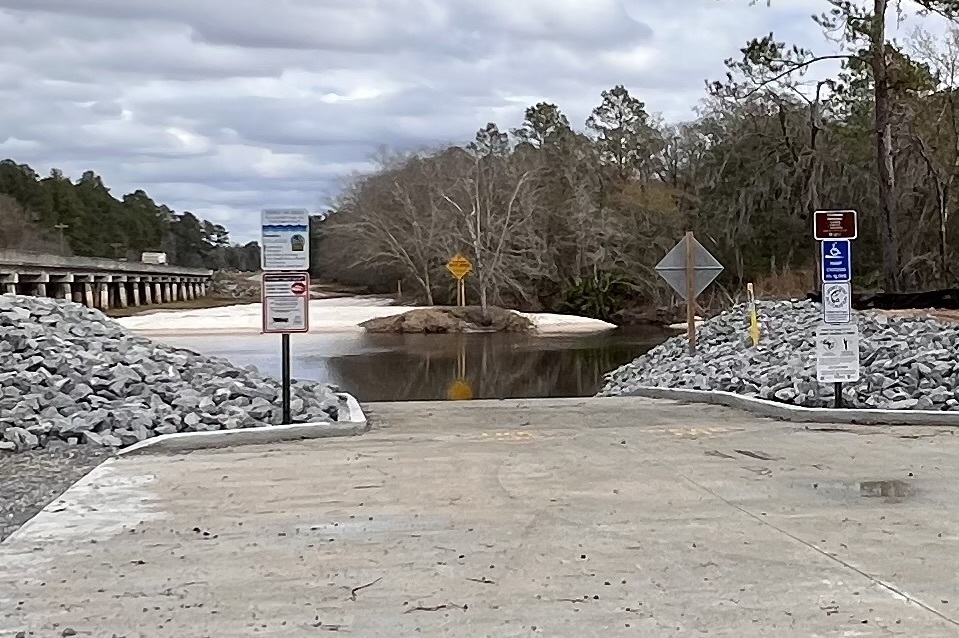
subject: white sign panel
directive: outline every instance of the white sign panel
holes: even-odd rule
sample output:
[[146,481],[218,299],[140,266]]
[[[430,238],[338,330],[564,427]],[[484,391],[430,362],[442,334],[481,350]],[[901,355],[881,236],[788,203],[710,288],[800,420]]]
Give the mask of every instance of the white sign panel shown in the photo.
[[851,284],[847,282],[839,282],[835,283],[823,283],[822,290],[823,320],[825,324],[849,324],[852,320],[851,289]]
[[308,271],[310,263],[309,240],[309,212],[305,209],[272,209],[262,211],[261,224],[261,266],[264,271]]
[[849,382],[859,381],[860,375],[859,350],[858,340],[859,336],[858,325],[853,324],[841,326],[833,326],[821,325],[816,331],[817,380],[822,383]]
[[262,332],[267,333],[286,333],[309,332],[309,273],[271,273],[265,272],[262,276]]

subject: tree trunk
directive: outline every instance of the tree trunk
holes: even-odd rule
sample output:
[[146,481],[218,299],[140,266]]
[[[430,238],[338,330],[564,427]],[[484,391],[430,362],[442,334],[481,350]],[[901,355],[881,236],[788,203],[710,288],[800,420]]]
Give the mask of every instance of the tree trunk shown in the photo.
[[[820,93],[824,83],[820,82],[817,86],[815,100],[810,107],[810,151],[809,170],[807,182],[808,192],[807,219],[811,226],[813,221],[812,217],[815,211],[820,209],[820,191],[821,173],[819,165],[817,144],[820,130],[819,122],[820,118]],[[820,254],[819,241],[813,241],[813,280],[810,290],[816,292],[821,291]],[[789,259],[784,266],[789,267],[792,259]]]
[[885,42],[885,17],[888,0],[874,0],[874,8],[872,38],[872,55],[871,64],[874,77],[875,129],[877,153],[877,168],[879,184],[879,202],[881,214],[882,270],[884,287],[887,292],[899,292],[900,268],[898,221],[891,123],[891,93],[888,75],[888,64]]
[[427,304],[429,306],[434,306],[434,301],[428,264],[424,270],[424,286]]

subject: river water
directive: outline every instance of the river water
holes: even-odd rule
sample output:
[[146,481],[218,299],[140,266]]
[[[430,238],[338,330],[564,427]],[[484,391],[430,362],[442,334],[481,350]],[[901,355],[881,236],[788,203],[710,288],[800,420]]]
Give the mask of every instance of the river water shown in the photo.
[[[665,340],[670,335],[656,328],[627,328],[599,334],[541,337],[501,334],[441,335],[377,335],[361,333],[317,333],[291,336],[293,378],[309,379],[332,383],[363,401],[380,401],[591,396],[602,388],[604,374],[629,361]],[[256,365],[262,373],[280,376],[280,337],[276,335],[203,335],[157,338],[168,344],[227,359],[239,366]]]

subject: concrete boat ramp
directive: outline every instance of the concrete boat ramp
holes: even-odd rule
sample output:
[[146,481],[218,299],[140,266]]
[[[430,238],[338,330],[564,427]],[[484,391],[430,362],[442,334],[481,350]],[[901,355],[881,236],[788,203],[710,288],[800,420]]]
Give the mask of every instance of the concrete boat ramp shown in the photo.
[[731,637],[900,636],[929,638],[959,634],[959,443],[950,428],[817,426],[771,421],[726,408],[632,398],[440,403],[374,404],[368,409],[374,430],[362,436],[111,459],[0,545],[0,636],[188,637],[315,636],[338,633],[360,636],[727,636]]

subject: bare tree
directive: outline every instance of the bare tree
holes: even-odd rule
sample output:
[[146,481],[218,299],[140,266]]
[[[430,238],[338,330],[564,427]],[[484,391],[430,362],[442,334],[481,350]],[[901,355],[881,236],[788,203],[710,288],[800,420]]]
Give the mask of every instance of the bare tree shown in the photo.
[[460,221],[457,227],[465,231],[465,241],[471,248],[478,284],[481,308],[485,314],[489,306],[491,289],[496,292],[495,300],[499,301],[503,290],[510,287],[521,292],[507,266],[507,255],[525,251],[524,240],[531,239],[532,210],[521,196],[528,186],[531,175],[530,171],[517,172],[509,162],[507,140],[494,123],[479,131],[467,157],[461,157],[461,161],[471,161],[472,167],[455,180],[452,187],[442,192],[442,197],[450,206]]

